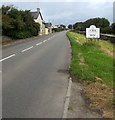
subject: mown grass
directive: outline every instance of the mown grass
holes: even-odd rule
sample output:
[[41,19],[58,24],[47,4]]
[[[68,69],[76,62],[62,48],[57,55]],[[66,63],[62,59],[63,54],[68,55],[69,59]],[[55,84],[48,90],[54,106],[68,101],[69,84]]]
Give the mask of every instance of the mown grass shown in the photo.
[[[77,33],[71,32],[67,32],[67,36],[69,37],[71,44],[72,48],[72,52],[73,56],[72,57],[72,61],[70,71],[72,75],[78,79],[87,80],[94,82],[98,80],[102,83],[107,85],[113,87],[113,57],[109,55],[108,55],[99,47],[103,47],[112,50],[113,48],[113,47],[109,42],[100,40],[100,41],[95,44],[91,42],[88,42],[84,35],[81,35]],[[82,65],[81,62],[81,58],[84,58],[84,62]],[[79,40],[79,42],[76,41]]]
[[[97,41],[97,43],[100,47],[113,51],[113,44],[110,43],[110,42],[103,40],[98,39],[94,39],[94,42]],[[85,36],[86,35],[82,35],[77,33],[72,32],[73,37],[77,39],[75,40],[78,40],[83,44],[87,42],[88,41],[90,41],[90,39],[86,39]]]

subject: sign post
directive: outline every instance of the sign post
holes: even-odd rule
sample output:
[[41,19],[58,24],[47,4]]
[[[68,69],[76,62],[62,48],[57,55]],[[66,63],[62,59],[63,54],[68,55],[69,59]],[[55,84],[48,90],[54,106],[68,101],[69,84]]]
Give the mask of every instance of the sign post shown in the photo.
[[86,38],[100,38],[100,28],[96,28],[96,26],[94,25],[92,25],[88,28],[86,28]]

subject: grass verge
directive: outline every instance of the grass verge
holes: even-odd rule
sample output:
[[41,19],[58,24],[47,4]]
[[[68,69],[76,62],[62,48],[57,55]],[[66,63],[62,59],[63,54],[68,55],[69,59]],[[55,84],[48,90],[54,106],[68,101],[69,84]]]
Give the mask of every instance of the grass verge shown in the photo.
[[[81,35],[77,33],[71,32],[67,32],[67,36],[69,37],[72,48],[72,60],[70,70],[73,80],[80,80],[84,81],[88,83],[86,93],[89,98],[90,96],[90,100],[93,102],[89,105],[93,106],[94,109],[102,109],[103,113],[104,116],[107,117],[112,116],[112,112],[113,92],[113,60],[114,62],[113,56],[107,54],[107,52],[100,48],[103,48],[109,51],[112,51],[113,49],[113,45],[110,43],[106,41],[100,40],[92,40],[86,39],[84,35]],[[100,101],[105,103],[103,105],[99,103]],[[108,107],[110,110],[111,107],[111,112],[109,109],[109,113],[104,111],[108,111]],[[106,94],[105,91],[109,93]],[[109,95],[109,100],[108,98]],[[101,99],[103,100],[98,100]],[[109,114],[108,116],[106,115]],[[99,94],[100,93],[102,94]],[[96,105],[97,104],[99,105]]]

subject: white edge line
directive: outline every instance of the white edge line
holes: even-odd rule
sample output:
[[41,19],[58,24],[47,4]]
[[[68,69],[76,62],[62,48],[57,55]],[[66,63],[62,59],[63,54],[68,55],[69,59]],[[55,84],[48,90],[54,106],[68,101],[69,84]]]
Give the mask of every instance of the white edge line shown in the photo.
[[1,62],[14,56],[16,55],[14,54],[13,54],[9,56],[0,60],[0,62]]
[[24,52],[33,48],[33,46],[30,47],[25,49],[20,52]]

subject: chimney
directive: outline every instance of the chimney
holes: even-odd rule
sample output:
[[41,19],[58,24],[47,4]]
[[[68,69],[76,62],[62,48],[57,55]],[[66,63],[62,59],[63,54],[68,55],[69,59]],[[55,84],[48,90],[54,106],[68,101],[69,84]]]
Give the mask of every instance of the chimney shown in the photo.
[[37,8],[37,12],[39,13],[40,12],[40,8]]

